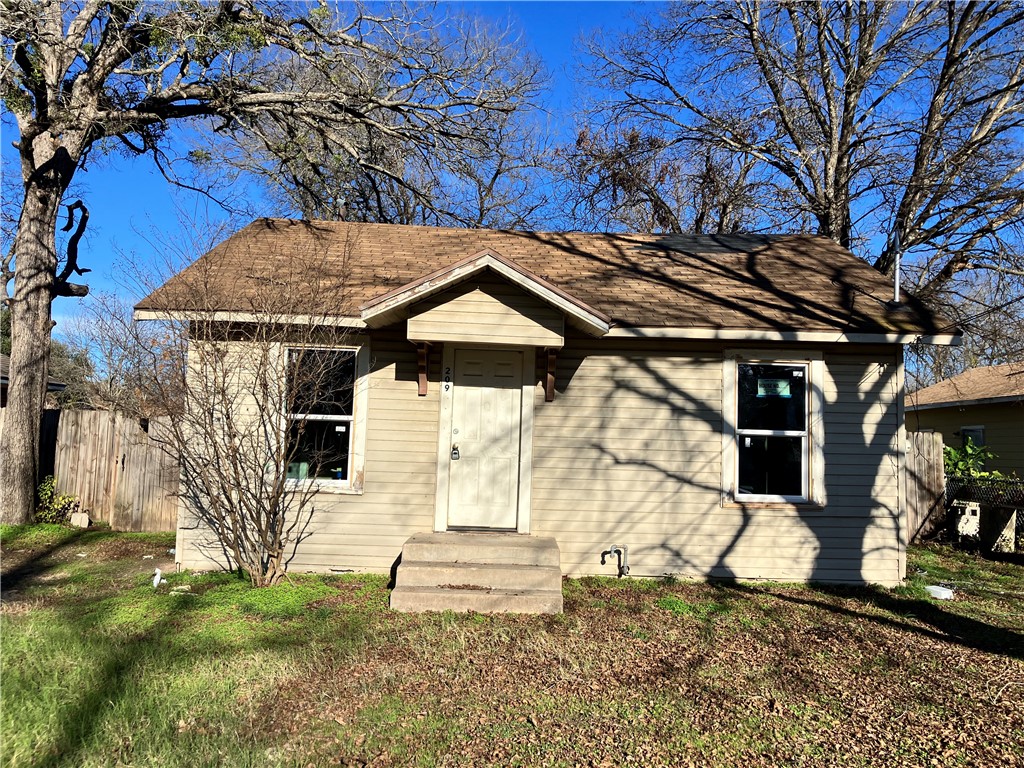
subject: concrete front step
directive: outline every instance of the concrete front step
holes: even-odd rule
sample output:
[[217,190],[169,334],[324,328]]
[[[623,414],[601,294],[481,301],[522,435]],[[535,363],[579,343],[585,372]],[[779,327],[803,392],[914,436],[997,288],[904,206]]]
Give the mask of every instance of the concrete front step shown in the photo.
[[409,587],[463,585],[486,588],[520,590],[532,590],[545,589],[561,592],[561,572],[560,567],[510,564],[489,564],[405,561],[404,554],[398,573],[401,586]]
[[557,592],[550,590],[473,589],[429,586],[406,587],[399,585],[393,591],[391,597],[391,608],[399,612],[450,611],[462,612],[501,613],[557,614],[562,612],[562,594],[560,588]]
[[562,609],[560,554],[555,539],[514,534],[476,533],[426,533],[413,536],[406,542],[396,574],[396,584],[391,596],[391,608],[407,612],[452,610],[457,611],[533,613],[559,613]]
[[560,555],[556,541],[550,537],[535,537],[518,534],[476,533],[449,533],[418,533],[407,540],[403,548],[403,561],[422,562],[426,561],[456,563],[495,564],[509,564],[560,567]]

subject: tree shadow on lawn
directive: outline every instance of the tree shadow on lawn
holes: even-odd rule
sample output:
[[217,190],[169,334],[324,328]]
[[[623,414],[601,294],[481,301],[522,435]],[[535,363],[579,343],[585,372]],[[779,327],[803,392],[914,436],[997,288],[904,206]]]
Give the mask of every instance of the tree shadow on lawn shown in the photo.
[[[7,593],[16,592],[28,585],[34,579],[65,563],[51,559],[63,549],[69,548],[80,540],[86,533],[85,528],[73,532],[66,536],[35,551],[12,569],[0,571],[0,592]],[[5,557],[9,558],[12,554],[10,547],[18,545],[18,538],[10,542],[4,541]]]
[[[166,680],[176,677],[184,682],[198,666],[208,661],[212,667],[251,651],[285,652],[302,647],[309,637],[277,629],[273,621],[233,640],[208,636],[182,639],[214,619],[187,594],[171,605],[163,604],[161,618],[133,632],[104,631],[105,613],[70,604],[59,610],[59,621],[80,637],[88,667],[79,686],[62,691],[47,719],[53,726],[46,736],[31,745],[32,755],[24,764],[29,768],[51,768],[81,764],[101,750],[107,751],[106,758],[113,764],[128,764],[155,759],[177,764],[183,755],[191,755],[196,764],[247,764],[252,758],[251,751],[273,746],[271,735],[265,745],[259,731],[250,731],[243,722],[235,734],[226,734],[223,729],[232,727],[230,712],[218,717],[205,712],[203,703],[195,710],[188,702],[194,694],[203,697],[201,686],[177,704],[167,702],[171,691],[161,692],[153,673]],[[234,754],[221,752],[228,743],[238,751]],[[122,735],[101,736],[105,728]],[[173,743],[173,754],[166,754]]]
[[[98,750],[109,750],[109,762],[130,764],[144,758],[141,749],[160,751],[173,742],[175,754],[193,754],[197,765],[207,760],[232,764],[232,755],[206,754],[229,743],[238,748],[237,760],[245,762],[247,750],[262,743],[258,732],[224,738],[219,735],[227,720],[195,724],[187,701],[169,705],[153,674],[168,680],[178,674],[184,681],[202,663],[219,664],[248,651],[288,652],[308,646],[309,635],[263,617],[247,614],[231,590],[212,604],[202,599],[206,591],[175,595],[141,586],[137,577],[132,582],[85,599],[56,595],[49,614],[39,616],[41,635],[30,642],[55,643],[55,647],[34,647],[21,670],[17,659],[5,658],[5,666],[11,675],[5,688],[4,707],[17,708],[17,697],[40,696],[42,733],[22,742],[18,765],[41,768],[80,764]],[[33,579],[68,564],[52,557],[62,549],[80,544],[84,532],[80,532],[33,552],[31,556],[3,576],[4,590],[33,585]],[[40,668],[40,655],[54,654],[55,663],[79,670],[68,680],[33,671]],[[230,624],[216,627],[221,608],[238,609],[239,629]],[[358,633],[359,624],[334,622],[333,634]],[[96,737],[112,725],[124,735],[119,738]],[[218,629],[229,634],[218,638]]]
[[[734,581],[723,581],[718,584],[724,588],[738,591],[752,596],[765,594],[791,604],[820,609],[855,620],[871,622],[891,628],[914,633],[935,640],[952,643],[964,647],[1017,659],[1024,659],[1024,634],[944,610],[939,605],[917,598],[904,598],[876,586],[847,586],[814,583],[808,586],[811,591],[843,600],[853,599],[878,607],[894,616],[890,617],[869,611],[863,611],[823,599],[819,600],[783,591],[768,592],[755,586]],[[929,626],[924,628],[915,621]]]

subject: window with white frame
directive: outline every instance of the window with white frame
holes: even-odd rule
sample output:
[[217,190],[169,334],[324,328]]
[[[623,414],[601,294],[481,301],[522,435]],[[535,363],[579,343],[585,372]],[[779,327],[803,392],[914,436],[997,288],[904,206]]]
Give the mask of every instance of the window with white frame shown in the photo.
[[735,353],[726,357],[726,429],[723,459],[723,479],[729,500],[739,502],[822,502],[821,399],[820,381],[822,368],[821,359],[791,360],[766,358]]
[[965,448],[969,439],[975,447],[983,447],[985,444],[985,429],[984,425],[973,425],[971,426],[962,426],[960,430],[961,444]]
[[352,349],[291,348],[287,352],[287,388],[286,399],[287,437],[286,450],[288,479],[331,481],[332,485],[350,487],[354,473],[353,460],[355,453],[355,415],[358,350]]

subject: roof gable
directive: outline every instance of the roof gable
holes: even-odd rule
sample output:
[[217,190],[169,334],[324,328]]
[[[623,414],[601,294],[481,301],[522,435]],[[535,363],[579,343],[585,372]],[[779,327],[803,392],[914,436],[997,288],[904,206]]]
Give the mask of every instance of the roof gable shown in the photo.
[[492,249],[485,249],[451,265],[419,278],[372,299],[361,307],[361,319],[371,328],[390,324],[403,318],[411,305],[482,273],[488,271],[495,273],[524,291],[564,313],[571,323],[588,333],[599,337],[609,331],[610,318],[530,271],[505,258]]
[[406,324],[406,335],[409,340],[418,343],[454,342],[561,348],[565,340],[565,316],[556,308],[540,300],[489,271],[485,271],[438,294],[433,295],[411,306]]
[[1024,363],[1010,363],[1001,365],[977,367],[917,391],[906,396],[906,409],[910,411],[942,407],[981,404],[1024,402]]

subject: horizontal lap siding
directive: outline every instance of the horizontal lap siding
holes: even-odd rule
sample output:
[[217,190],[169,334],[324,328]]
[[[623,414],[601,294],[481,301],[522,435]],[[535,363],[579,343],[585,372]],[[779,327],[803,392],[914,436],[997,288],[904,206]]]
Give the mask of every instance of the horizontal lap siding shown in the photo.
[[896,356],[827,354],[824,388],[825,478],[828,503],[825,509],[721,506],[722,353],[696,351],[637,355],[624,346],[619,349],[577,342],[559,354],[555,402],[536,401],[533,494],[533,533],[556,536],[561,549],[563,570],[570,575],[614,574],[612,559],[601,565],[601,553],[613,544],[628,545],[631,574],[639,576],[679,575],[807,580],[898,582],[899,574]]
[[[891,348],[856,354],[825,354],[824,410],[826,507],[822,509],[721,505],[722,351],[708,344],[666,350],[664,344],[576,340],[558,354],[555,402],[544,402],[542,388],[536,389],[531,509],[533,534],[555,536],[560,545],[563,571],[569,575],[614,574],[613,562],[600,563],[601,552],[613,544],[628,545],[633,576],[679,575],[895,583],[900,577],[897,436],[897,357]],[[311,531],[290,566],[294,570],[388,571],[410,534],[432,530],[435,497],[440,346],[431,349],[429,395],[417,398],[415,350],[400,329],[373,337],[363,495],[320,494]]]
[[[815,532],[827,533],[835,520],[861,527],[864,531],[862,576],[865,581],[887,584],[897,583],[903,575],[900,545],[903,529],[899,499],[901,462],[898,453],[899,411],[898,407],[899,389],[898,362],[895,352],[875,354],[833,354],[825,356],[828,375],[825,390],[825,477],[828,502],[826,512],[810,521]],[[847,555],[846,547],[822,546],[821,560],[838,559]]]
[[563,339],[563,316],[559,311],[518,289],[498,280],[485,276],[425,300],[414,307],[408,322],[408,338],[417,340],[471,343],[515,344],[543,346],[561,346]]
[[321,570],[332,569],[386,572],[396,560],[406,539],[414,533],[432,530],[436,479],[439,352],[433,351],[430,357],[431,373],[427,396],[417,396],[417,366],[415,349],[402,333],[375,334],[371,342],[371,361],[364,483],[363,495],[320,494],[316,502],[323,505],[314,519],[313,534],[302,545],[292,567],[298,570]]
[[[656,575],[680,569],[680,555],[671,551],[679,545],[687,524],[700,523],[718,503],[721,472],[721,409],[722,383],[720,354],[630,354],[628,347],[609,352],[606,344],[574,344],[565,348],[558,357],[555,402],[537,401],[535,408],[532,514],[534,534],[555,536],[560,545],[563,571],[571,575],[613,573],[612,565],[600,566],[601,552],[613,544],[628,545],[631,565],[635,575]],[[707,529],[699,537],[707,543]],[[711,529],[712,542],[719,534]]]
[[985,445],[996,456],[986,461],[985,469],[1001,471],[1005,473],[1015,472],[1020,476],[1024,476],[1024,402],[988,405],[958,406],[929,409],[907,413],[906,420],[907,428],[912,431],[932,430],[942,434],[944,444],[958,449],[962,444],[961,428],[967,426],[984,426]]
[[[340,570],[387,572],[400,554],[404,541],[414,533],[432,530],[435,499],[440,352],[434,349],[430,356],[430,383],[426,397],[417,396],[417,367],[415,347],[400,332],[375,333],[370,345],[370,372],[363,494],[320,493],[315,497],[312,516],[307,532],[288,568],[294,572]],[[209,567],[194,545],[197,535],[187,531],[184,567]]]

